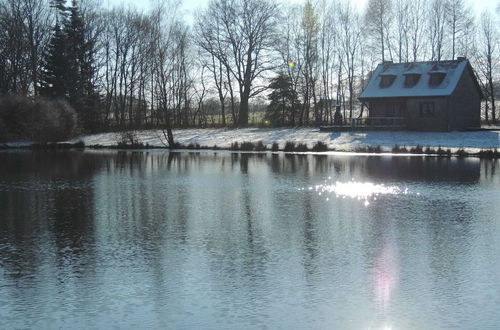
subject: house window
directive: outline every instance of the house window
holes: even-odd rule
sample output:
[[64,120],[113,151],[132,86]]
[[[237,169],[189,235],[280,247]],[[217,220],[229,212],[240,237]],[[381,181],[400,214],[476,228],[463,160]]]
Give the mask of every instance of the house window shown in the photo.
[[380,86],[381,88],[385,88],[391,86],[394,81],[396,77],[395,75],[384,75],[382,76],[381,77]]
[[433,117],[435,114],[435,107],[433,102],[422,102],[424,103],[420,103],[420,117]]
[[402,102],[392,102],[386,104],[386,116],[389,117],[399,117],[404,116],[405,108],[405,104]]
[[432,86],[436,86],[440,85],[443,81],[446,75],[446,73],[440,72],[433,72],[435,73],[430,73],[429,85]]
[[420,74],[409,74],[405,75],[405,81],[404,86],[408,88],[411,87],[415,86],[418,82],[420,78]]

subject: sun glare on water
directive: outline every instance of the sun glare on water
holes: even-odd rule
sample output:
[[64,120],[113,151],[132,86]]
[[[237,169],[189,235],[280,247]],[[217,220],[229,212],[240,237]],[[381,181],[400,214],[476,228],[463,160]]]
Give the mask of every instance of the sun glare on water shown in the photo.
[[[369,206],[371,202],[377,200],[377,197],[384,195],[394,195],[407,194],[409,193],[407,188],[403,189],[397,186],[389,186],[382,184],[377,184],[370,182],[358,182],[353,180],[345,182],[338,181],[330,183],[327,181],[323,184],[308,187],[307,190],[316,192],[320,196],[326,196],[326,201],[329,201],[330,197],[334,196],[337,198],[347,198],[356,199],[363,202],[365,206]],[[302,188],[299,190],[306,190],[306,188]]]

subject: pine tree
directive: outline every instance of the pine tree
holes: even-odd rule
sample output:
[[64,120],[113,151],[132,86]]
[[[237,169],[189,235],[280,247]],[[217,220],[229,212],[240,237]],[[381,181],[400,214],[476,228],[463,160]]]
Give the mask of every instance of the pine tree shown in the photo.
[[67,64],[66,57],[66,38],[58,22],[56,23],[53,30],[53,34],[50,41],[48,49],[44,57],[44,69],[40,81],[41,85],[40,90],[41,95],[50,98],[65,98],[67,95],[66,78],[67,80],[66,73]]
[[95,73],[94,64],[94,42],[88,36],[84,18],[79,9],[76,0],[73,0],[71,7],[67,7],[62,0],[55,0],[52,5],[58,9],[58,21],[55,26],[48,50],[45,55],[44,70],[41,81],[41,94],[46,97],[59,98],[65,98],[76,110],[80,120],[85,128],[93,128],[97,119],[96,112],[98,105],[99,96],[93,83]]
[[93,81],[95,72],[94,67],[94,50],[95,46],[93,40],[89,37],[84,18],[79,9],[77,1],[73,0],[71,7],[68,8],[69,16],[65,26],[65,32],[67,43],[67,58],[68,66],[67,70],[68,78],[67,82],[69,101],[76,109],[85,127],[90,128],[95,120],[95,112],[98,105],[96,101],[98,97]]
[[268,97],[270,103],[267,108],[265,118],[269,120],[273,126],[284,126],[291,123],[287,119],[293,118],[292,112],[299,107],[300,104],[298,100],[297,94],[293,89],[290,77],[282,73],[280,73],[277,77],[272,79],[269,87],[272,91]]

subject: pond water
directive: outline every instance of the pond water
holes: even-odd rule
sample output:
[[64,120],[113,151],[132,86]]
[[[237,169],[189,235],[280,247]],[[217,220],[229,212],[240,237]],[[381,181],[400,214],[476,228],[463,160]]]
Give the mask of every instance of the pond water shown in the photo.
[[58,152],[0,151],[0,328],[65,329],[475,329],[498,329],[500,318],[500,165],[496,161],[396,156],[249,154],[224,152],[172,153],[160,151],[130,152],[108,151]]

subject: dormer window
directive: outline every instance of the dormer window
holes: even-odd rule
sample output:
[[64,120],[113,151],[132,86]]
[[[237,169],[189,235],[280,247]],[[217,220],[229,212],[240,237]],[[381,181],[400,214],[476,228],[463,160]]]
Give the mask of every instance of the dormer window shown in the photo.
[[415,74],[411,73],[413,74],[407,74],[405,75],[405,79],[404,86],[408,88],[415,86],[418,82],[420,78],[421,75],[419,74]]
[[446,73],[444,72],[430,72],[430,74],[429,85],[435,87],[440,85],[443,81],[446,75]]
[[387,75],[381,75],[380,87],[382,88],[386,88],[390,86],[391,86],[394,81],[396,77],[395,75],[389,75],[385,74]]

